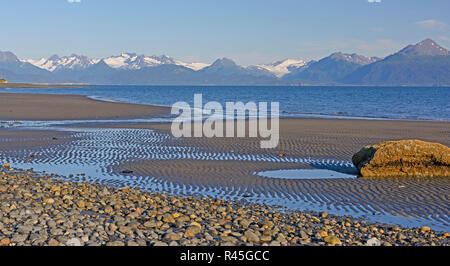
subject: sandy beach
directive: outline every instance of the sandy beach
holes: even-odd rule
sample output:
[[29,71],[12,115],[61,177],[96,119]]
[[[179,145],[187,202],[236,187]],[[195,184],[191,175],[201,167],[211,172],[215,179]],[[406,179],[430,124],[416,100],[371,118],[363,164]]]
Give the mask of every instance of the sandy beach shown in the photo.
[[[351,173],[355,171],[349,164],[352,155],[364,146],[382,141],[413,138],[450,145],[450,123],[442,122],[339,119],[297,119],[280,119],[280,145],[274,149],[260,149],[260,138],[173,138],[170,133],[170,124],[158,123],[117,123],[113,121],[106,123],[87,123],[64,126],[64,130],[21,128],[27,124],[10,125],[0,130],[0,161],[30,168],[44,169],[47,173],[65,166],[71,170],[70,174],[54,176],[69,181],[87,181],[115,187],[133,186],[144,190],[186,195],[195,194],[230,199],[244,199],[248,201],[286,207],[299,210],[327,211],[334,214],[364,217],[372,221],[382,220],[415,226],[430,226],[441,231],[448,231],[450,222],[448,213],[450,186],[448,178],[429,180],[369,180],[360,178],[354,179],[295,179],[267,178],[258,173],[263,171],[285,169],[326,169]],[[8,121],[15,120],[89,120],[114,118],[155,117],[167,114],[168,108],[153,106],[103,102],[79,96],[6,94],[0,94],[0,119]],[[133,174],[121,174],[125,170],[130,170]]]
[[152,106],[133,104],[107,102],[94,100],[83,96],[67,95],[52,95],[30,94],[0,93],[0,119],[5,120],[73,120],[96,119],[138,118],[145,117],[149,117],[169,112],[169,109],[165,107]]
[[[199,147],[209,147],[218,151],[231,151],[246,153],[268,153],[276,155],[283,153],[289,156],[309,157],[308,156],[348,159],[363,146],[387,140],[412,139],[419,139],[432,142],[438,142],[448,146],[450,142],[448,135],[450,131],[450,123],[445,122],[370,120],[348,119],[316,119],[300,118],[290,119],[280,119],[280,142],[277,148],[271,149],[261,149],[259,145],[262,138],[209,138],[205,137],[177,139],[178,143]],[[122,128],[153,129],[169,134],[171,125],[167,123],[147,124],[99,125],[111,128]],[[245,126],[248,128],[248,121]]]
[[49,84],[41,83],[42,84],[36,83],[0,83],[0,89],[25,88],[67,88],[84,87],[89,85],[83,84],[53,84],[47,83]]

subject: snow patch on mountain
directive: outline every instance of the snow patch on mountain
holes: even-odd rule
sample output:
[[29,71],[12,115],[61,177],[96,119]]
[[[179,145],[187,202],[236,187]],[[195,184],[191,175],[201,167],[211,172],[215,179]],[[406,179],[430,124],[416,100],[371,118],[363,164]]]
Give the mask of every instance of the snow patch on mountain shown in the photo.
[[211,65],[209,64],[196,62],[192,63],[184,62],[164,55],[160,56],[151,56],[139,55],[135,53],[122,53],[122,54],[101,59],[91,59],[85,56],[79,56],[74,54],[70,56],[58,57],[60,56],[55,55],[47,59],[43,58],[37,60],[31,59],[25,59],[20,61],[26,62],[38,67],[52,72],[56,70],[65,69],[84,69],[89,67],[102,61],[110,67],[117,69],[141,69],[147,67],[153,67],[164,64],[168,64],[177,65],[192,69],[197,71]]
[[61,57],[55,55],[47,59],[46,58],[42,58],[38,60],[29,59],[21,60],[22,62],[26,62],[38,67],[52,72],[56,70],[63,69],[83,69],[88,67],[99,62],[99,59],[91,59],[85,56],[81,56],[73,54],[74,55]]
[[414,45],[409,45],[400,51],[399,53],[401,53],[413,56],[448,56],[450,55],[450,51],[439,45],[437,43],[430,39],[426,39]]
[[117,56],[113,56],[103,59],[106,64],[113,68],[124,69],[141,69],[147,67],[152,67],[157,66],[163,64],[175,64],[175,60],[173,58],[162,55],[163,56],[152,56],[138,55],[134,53],[123,53]]
[[291,70],[305,66],[307,62],[303,60],[289,59],[285,59],[287,60],[278,61],[270,64],[264,65],[257,65],[257,67],[267,70],[274,74],[278,77],[281,77],[291,72]]
[[382,58],[374,57],[366,57],[361,55],[355,54],[357,53],[350,54],[339,52],[337,52],[332,54],[328,57],[337,60],[342,60],[360,65],[367,65],[375,62],[381,59]]
[[175,62],[176,65],[183,66],[187,68],[189,68],[195,70],[195,71],[200,70],[208,66],[210,66],[210,64],[197,62],[198,63],[188,63],[177,60]]

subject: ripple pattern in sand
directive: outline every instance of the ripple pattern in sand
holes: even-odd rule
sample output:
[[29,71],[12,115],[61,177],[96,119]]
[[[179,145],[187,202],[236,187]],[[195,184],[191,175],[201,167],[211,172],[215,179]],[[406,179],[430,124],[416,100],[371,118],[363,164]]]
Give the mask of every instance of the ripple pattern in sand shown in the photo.
[[[217,151],[198,146],[176,145],[177,140],[167,134],[145,129],[102,129],[58,128],[70,136],[59,142],[34,147],[25,145],[16,145],[17,149],[0,149],[0,160],[8,160],[22,168],[31,168],[63,175],[74,181],[83,181],[96,182],[116,186],[131,186],[154,191],[165,191],[178,194],[197,194],[230,198],[243,198],[254,201],[263,201],[269,204],[305,209],[325,210],[339,214],[349,214],[393,222],[417,224],[431,219],[437,228],[448,230],[449,220],[449,204],[450,186],[448,180],[431,181],[419,183],[412,181],[322,179],[318,180],[290,180],[266,178],[255,175],[258,171],[282,169],[311,168],[330,169],[350,173],[355,171],[350,161],[328,158],[280,157],[275,154],[258,154]],[[131,175],[121,174],[122,169],[131,169],[135,172]],[[14,143],[15,139],[11,138],[4,142]]]

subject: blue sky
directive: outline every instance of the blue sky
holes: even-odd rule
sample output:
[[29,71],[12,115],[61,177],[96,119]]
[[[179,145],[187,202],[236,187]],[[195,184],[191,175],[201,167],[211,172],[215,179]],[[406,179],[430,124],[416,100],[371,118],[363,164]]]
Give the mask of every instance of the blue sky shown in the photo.
[[150,55],[164,54],[188,61],[210,62],[219,57],[228,57],[243,65],[265,63],[286,58],[317,59],[336,51],[355,52],[368,56],[386,56],[408,45],[430,37],[445,47],[450,47],[450,1],[446,0],[275,0],[119,0],[71,0],[79,3],[71,3],[67,0],[0,0],[0,21],[2,36],[0,50],[13,52],[21,58],[33,58],[48,57],[55,53],[59,55],[81,54],[96,58],[119,54],[123,52],[135,52]]

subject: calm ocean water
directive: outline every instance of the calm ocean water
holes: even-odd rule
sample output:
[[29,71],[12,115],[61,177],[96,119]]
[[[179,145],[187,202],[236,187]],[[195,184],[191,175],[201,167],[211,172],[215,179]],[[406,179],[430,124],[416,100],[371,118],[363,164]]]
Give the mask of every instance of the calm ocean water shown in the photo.
[[347,118],[421,120],[450,121],[450,87],[444,87],[315,87],[297,87],[293,86],[285,87],[260,86],[115,86],[104,85],[106,86],[92,86],[84,88],[56,88],[34,89],[8,89],[3,92],[66,94],[84,95],[103,100],[170,106],[178,101],[184,101],[193,104],[194,93],[203,93],[203,103],[210,101],[216,101],[222,103],[229,101],[241,101],[245,103],[249,101],[262,102],[271,102],[276,101],[280,103],[280,111],[282,116]]

